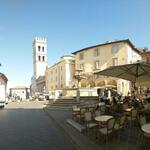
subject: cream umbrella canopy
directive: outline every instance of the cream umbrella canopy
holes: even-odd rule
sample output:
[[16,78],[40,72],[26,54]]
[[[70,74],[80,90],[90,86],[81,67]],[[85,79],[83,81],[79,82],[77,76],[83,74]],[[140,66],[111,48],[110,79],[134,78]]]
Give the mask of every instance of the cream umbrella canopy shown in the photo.
[[150,81],[150,65],[149,63],[141,62],[137,62],[135,63],[127,64],[115,66],[110,67],[104,70],[97,72],[95,72],[95,74],[99,74],[99,75],[115,77],[120,78],[134,82],[145,82]]

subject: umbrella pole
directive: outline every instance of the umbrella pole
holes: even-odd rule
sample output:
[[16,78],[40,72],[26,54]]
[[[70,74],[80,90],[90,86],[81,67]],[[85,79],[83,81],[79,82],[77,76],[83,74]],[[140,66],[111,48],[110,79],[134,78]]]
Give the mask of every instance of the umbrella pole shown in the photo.
[[132,96],[135,96],[139,94],[138,92],[138,88],[136,86],[136,82],[132,82],[132,86],[133,88],[132,92]]

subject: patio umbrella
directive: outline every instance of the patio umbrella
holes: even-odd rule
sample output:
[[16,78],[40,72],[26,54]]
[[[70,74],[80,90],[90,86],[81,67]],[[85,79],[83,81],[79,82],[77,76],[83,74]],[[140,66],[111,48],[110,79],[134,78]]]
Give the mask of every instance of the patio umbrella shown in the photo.
[[96,74],[107,76],[115,77],[120,78],[134,82],[145,82],[150,81],[150,64],[143,62],[137,62],[135,63],[127,64],[115,66],[110,67],[106,69],[95,73]]

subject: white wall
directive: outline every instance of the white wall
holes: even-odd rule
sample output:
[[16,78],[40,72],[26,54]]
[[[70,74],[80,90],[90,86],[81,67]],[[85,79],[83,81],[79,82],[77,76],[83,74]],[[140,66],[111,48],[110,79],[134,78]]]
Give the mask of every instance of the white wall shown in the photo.
[[132,48],[128,46],[128,50],[127,55],[128,61],[127,59],[128,62],[126,63],[130,63],[137,62],[137,60],[142,60],[142,57],[137,53],[131,49]]
[[26,94],[27,94],[25,89],[15,89],[13,90],[12,91],[12,96],[16,96],[17,98],[17,96],[21,98],[19,99],[26,100]]
[[67,60],[65,64],[66,74],[66,86],[69,86],[69,82],[71,78],[70,68],[69,63]]
[[5,85],[0,84],[0,101],[5,101],[6,100],[6,96]]

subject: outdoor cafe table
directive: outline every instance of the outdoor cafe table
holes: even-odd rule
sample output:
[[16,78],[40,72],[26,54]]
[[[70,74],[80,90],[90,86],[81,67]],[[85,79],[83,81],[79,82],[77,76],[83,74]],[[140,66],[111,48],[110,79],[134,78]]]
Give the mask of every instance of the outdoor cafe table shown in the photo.
[[78,108],[74,108],[73,111],[76,112],[80,112],[80,108],[76,107]]
[[101,102],[97,105],[102,106],[106,105],[105,104],[104,102]]
[[144,133],[149,133],[150,135],[150,123],[142,125],[142,131],[146,132]]
[[127,112],[129,112],[134,108],[128,108],[124,110]]
[[95,120],[99,122],[105,122],[112,118],[113,118],[113,116],[107,115],[103,115],[95,117]]

